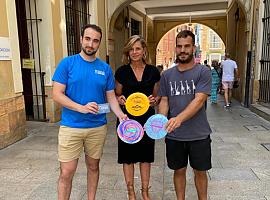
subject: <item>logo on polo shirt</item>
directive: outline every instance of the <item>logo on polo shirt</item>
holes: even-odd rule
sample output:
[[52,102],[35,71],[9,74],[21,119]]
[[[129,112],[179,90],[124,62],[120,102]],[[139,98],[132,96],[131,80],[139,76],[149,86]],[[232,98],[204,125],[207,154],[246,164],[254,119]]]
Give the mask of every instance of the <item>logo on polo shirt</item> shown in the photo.
[[100,70],[95,70],[95,74],[103,75],[104,77],[105,73],[105,72]]

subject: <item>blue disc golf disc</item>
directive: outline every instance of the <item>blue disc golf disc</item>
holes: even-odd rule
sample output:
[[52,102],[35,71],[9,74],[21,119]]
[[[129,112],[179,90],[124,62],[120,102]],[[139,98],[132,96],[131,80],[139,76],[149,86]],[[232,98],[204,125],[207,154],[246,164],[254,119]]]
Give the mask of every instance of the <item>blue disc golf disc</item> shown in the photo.
[[146,133],[150,138],[155,139],[160,139],[166,136],[167,132],[165,128],[165,124],[169,121],[168,120],[164,115],[160,114],[156,114],[152,116],[146,121],[146,122],[144,126]]

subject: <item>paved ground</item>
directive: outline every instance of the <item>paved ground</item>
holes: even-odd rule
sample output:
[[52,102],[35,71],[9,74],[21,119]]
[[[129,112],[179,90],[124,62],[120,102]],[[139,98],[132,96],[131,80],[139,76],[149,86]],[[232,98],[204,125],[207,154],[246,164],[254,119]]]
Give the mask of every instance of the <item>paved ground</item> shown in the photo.
[[[209,200],[270,200],[270,152],[260,144],[270,143],[270,123],[264,120],[234,101],[233,106],[230,110],[224,110],[222,99],[217,105],[208,104],[207,112],[209,121],[213,130],[212,139],[213,168],[209,172]],[[59,170],[59,165],[57,161],[57,139],[58,125],[45,123],[33,122],[27,122],[28,132],[28,137],[25,139],[0,151],[0,200],[50,200],[57,199],[56,187]],[[104,155],[101,162],[101,173],[97,196],[97,200],[122,200],[126,199],[125,186],[121,166],[116,163],[117,155],[117,148],[116,137],[114,131],[114,119],[111,115],[109,118],[109,131],[104,151]],[[166,163],[164,147],[164,141],[162,140],[156,142],[156,158],[152,168],[151,183],[151,195],[153,200],[176,200],[172,180],[172,171],[166,167]],[[86,170],[84,164],[83,158],[81,158],[79,164],[74,180],[71,199],[76,200],[86,200]],[[186,200],[192,200],[197,199],[191,170],[189,169],[188,174],[187,190]],[[140,182],[139,175],[137,172],[135,176],[137,194],[140,198]],[[136,169],[138,173],[138,165]]]

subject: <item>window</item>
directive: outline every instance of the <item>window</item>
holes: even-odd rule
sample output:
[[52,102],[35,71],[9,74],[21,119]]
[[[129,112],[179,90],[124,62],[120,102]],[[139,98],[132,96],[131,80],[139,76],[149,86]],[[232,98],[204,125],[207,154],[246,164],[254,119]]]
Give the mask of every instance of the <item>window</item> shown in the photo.
[[140,35],[140,32],[141,22],[136,20],[132,18],[131,19],[131,36],[134,35]]
[[222,48],[221,41],[220,37],[213,31],[211,30],[209,30],[210,46],[209,48],[212,49],[220,49]]
[[65,0],[66,24],[67,39],[67,43],[68,55],[72,55],[78,53],[80,50],[80,35],[81,29],[85,24],[90,23],[90,16],[88,9],[88,0]]
[[215,60],[219,62],[221,61],[221,54],[215,53],[213,53],[209,55],[210,60],[209,58],[210,62],[211,64],[213,60]]

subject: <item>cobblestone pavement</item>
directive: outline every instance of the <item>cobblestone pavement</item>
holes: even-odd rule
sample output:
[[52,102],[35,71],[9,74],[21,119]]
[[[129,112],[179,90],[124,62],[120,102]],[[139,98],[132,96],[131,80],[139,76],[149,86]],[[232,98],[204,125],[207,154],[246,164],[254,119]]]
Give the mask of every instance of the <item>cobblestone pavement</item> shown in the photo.
[[[212,156],[213,168],[208,172],[209,180],[209,200],[270,200],[270,151],[266,149],[270,147],[270,123],[266,121],[242,106],[238,103],[234,101],[231,109],[225,110],[223,107],[224,102],[220,99],[217,105],[212,105],[208,103],[207,113],[210,124],[213,131],[212,138]],[[59,164],[57,160],[57,142],[58,124],[53,124],[37,122],[27,122],[28,133],[28,137],[0,151],[0,200],[50,200],[57,199],[57,182],[59,171]],[[115,120],[113,116],[109,114],[109,130],[100,167],[101,172],[97,195],[97,200],[123,200],[127,198],[125,189],[126,189],[122,172],[122,167],[116,163],[117,157],[117,142],[115,132]],[[153,200],[176,200],[172,179],[172,171],[168,169],[166,165],[164,140],[160,140],[156,142],[155,161],[152,167],[151,180],[151,195]],[[81,157],[78,168],[74,178],[71,199],[76,200],[86,200],[86,170],[83,157]],[[194,186],[192,170],[188,169],[186,196],[186,200],[196,200],[196,190]],[[140,189],[140,179],[138,171],[138,166],[136,166],[135,178],[137,195],[141,200]]]

